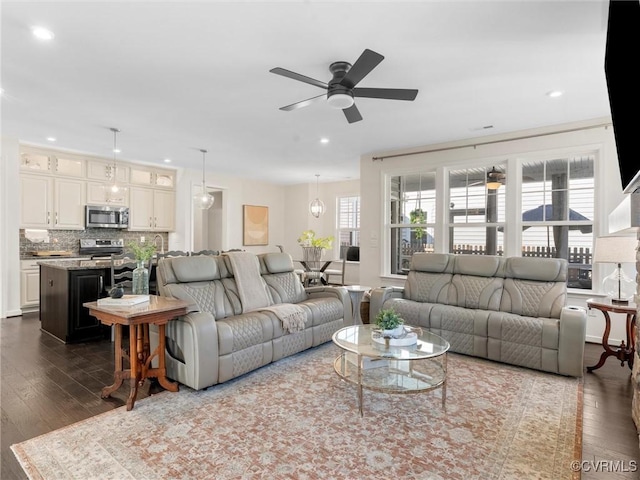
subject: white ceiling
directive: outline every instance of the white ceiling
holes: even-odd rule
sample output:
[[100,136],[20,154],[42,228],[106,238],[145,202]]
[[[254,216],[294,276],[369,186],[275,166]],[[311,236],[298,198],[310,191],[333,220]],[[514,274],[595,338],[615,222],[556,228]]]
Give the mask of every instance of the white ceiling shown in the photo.
[[[263,2],[149,2],[1,2],[2,132],[29,143],[112,157],[113,136],[108,127],[120,128],[118,159],[142,161],[164,166],[163,158],[172,158],[171,166],[201,169],[202,156],[197,149],[208,148],[207,170],[289,184],[320,181],[333,181],[359,177],[359,158],[362,154],[610,116],[603,65],[608,1],[478,1],[328,2],[313,1]],[[342,113],[321,102],[287,113],[278,108],[323,93],[319,88],[268,72],[277,66],[326,82],[332,77],[327,66],[338,59],[353,63],[366,47],[386,57],[358,86],[362,87],[419,88],[415,102],[356,98],[363,121],[349,125]],[[54,41],[40,42],[29,31],[37,24],[55,32]],[[554,100],[544,94],[558,88],[566,94]],[[47,144],[48,135],[58,138],[55,144]],[[330,138],[330,144],[319,144],[320,137]]]

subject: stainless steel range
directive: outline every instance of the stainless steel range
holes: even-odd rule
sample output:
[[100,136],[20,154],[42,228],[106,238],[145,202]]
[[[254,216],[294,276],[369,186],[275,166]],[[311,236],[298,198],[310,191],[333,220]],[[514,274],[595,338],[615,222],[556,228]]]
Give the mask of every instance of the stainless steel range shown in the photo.
[[122,254],[124,251],[124,239],[79,239],[80,244],[79,253],[81,255],[88,255],[92,258],[109,258],[111,254]]

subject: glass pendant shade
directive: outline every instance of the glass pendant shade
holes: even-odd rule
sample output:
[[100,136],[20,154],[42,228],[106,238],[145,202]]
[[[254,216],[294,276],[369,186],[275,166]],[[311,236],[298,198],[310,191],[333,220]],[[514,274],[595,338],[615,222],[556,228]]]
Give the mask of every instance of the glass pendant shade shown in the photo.
[[106,189],[106,201],[109,203],[124,203],[124,198],[125,189],[117,184],[117,164],[116,155],[119,151],[117,148],[117,134],[120,130],[113,127],[109,129],[113,132],[113,165],[111,168],[110,175],[113,181],[110,187]]
[[319,199],[318,192],[318,188],[319,174],[316,174],[316,197],[309,205],[309,210],[312,216],[318,218],[326,212],[325,204]]
[[311,202],[309,206],[310,213],[316,218],[318,218],[323,214],[325,213],[325,206],[323,202],[318,198],[317,198]]
[[214,205],[215,198],[206,191],[205,176],[205,156],[208,150],[201,149],[203,156],[202,184],[202,189],[201,193],[195,194],[193,198],[194,206],[202,210],[206,210],[212,207],[213,203]]

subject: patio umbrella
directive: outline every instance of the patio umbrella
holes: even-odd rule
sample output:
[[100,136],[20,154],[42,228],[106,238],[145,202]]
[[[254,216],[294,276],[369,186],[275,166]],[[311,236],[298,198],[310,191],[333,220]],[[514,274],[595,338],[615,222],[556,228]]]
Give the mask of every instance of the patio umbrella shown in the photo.
[[[552,205],[541,205],[537,207],[523,212],[522,217],[523,222],[550,221],[554,220],[553,218]],[[590,219],[572,209],[569,209],[569,221],[590,221]],[[583,233],[592,233],[592,225],[573,225],[568,228],[574,230],[579,230]],[[523,230],[528,228],[531,226],[524,226]]]
[[[541,205],[537,207],[523,212],[522,217],[522,222],[533,222],[550,221],[554,220],[552,217],[552,205]],[[569,209],[569,221],[590,221],[590,219],[572,209]],[[569,230],[580,230],[581,233],[592,233],[592,225],[570,225]],[[529,229],[532,225],[522,226],[523,230]],[[503,227],[499,227],[498,230],[503,231]]]

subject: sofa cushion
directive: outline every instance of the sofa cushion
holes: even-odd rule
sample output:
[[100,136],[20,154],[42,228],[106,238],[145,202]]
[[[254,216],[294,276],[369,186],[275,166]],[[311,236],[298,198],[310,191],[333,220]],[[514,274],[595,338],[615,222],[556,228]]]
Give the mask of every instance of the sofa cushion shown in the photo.
[[503,293],[500,305],[500,310],[506,312],[533,317],[560,318],[561,313],[566,301],[566,284],[563,282],[546,282],[508,278],[505,280]]
[[276,273],[293,272],[294,270],[292,258],[288,253],[267,253],[258,256],[262,267],[264,264],[264,269],[261,267],[261,273]]
[[410,266],[410,270],[415,271],[435,273],[453,273],[454,255],[449,254],[429,253],[416,253],[412,255]]
[[447,303],[448,287],[451,280],[453,268],[453,256],[448,254],[422,253],[417,253],[412,256],[410,268],[403,294],[403,298],[419,302]]
[[487,358],[487,323],[490,311],[436,304],[432,307],[430,317],[431,331],[445,339],[450,343],[450,351]]
[[505,273],[506,277],[547,282],[567,282],[568,267],[566,259],[548,258],[516,257],[506,258]]
[[177,282],[185,283],[188,282],[197,282],[215,280],[220,278],[217,264],[214,258],[209,256],[182,256],[184,257],[168,258],[162,260],[171,266]]
[[454,268],[453,272],[456,274],[486,277],[505,277],[505,259],[499,256],[481,255],[456,255],[454,263]]

